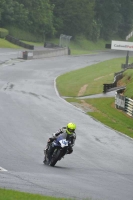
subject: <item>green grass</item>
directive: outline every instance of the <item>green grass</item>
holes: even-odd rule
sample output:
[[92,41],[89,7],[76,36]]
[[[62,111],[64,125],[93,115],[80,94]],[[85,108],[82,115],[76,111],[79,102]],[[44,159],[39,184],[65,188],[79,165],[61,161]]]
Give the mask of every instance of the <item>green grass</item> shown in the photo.
[[129,117],[128,115],[121,111],[117,109],[116,109],[114,104],[115,100],[114,98],[100,98],[96,99],[91,99],[85,100],[86,102],[87,103],[92,105],[98,109],[97,111],[87,113],[91,116],[97,119],[97,120],[110,127],[113,128],[113,129],[125,134],[130,137],[133,138],[133,125],[132,127],[133,122],[133,118]]
[[97,42],[93,42],[88,40],[83,37],[79,36],[81,37],[77,37],[75,40],[71,40],[70,42],[70,46],[69,44],[72,53],[73,55],[76,54],[87,54],[95,52],[93,51],[102,50],[107,50],[105,49],[105,45],[106,43],[110,43],[110,42],[102,40],[98,40]]
[[[95,94],[102,93],[103,91],[103,84],[106,83],[112,83],[114,79],[114,73],[121,71],[121,64],[125,62],[125,58],[117,58],[119,59],[115,59],[107,61],[101,62],[101,63],[86,67],[75,71],[69,72],[57,78],[56,82],[59,93],[62,96],[66,96],[73,97],[78,96],[78,94],[82,86],[88,85],[85,91],[81,96],[85,96]],[[133,59],[131,56],[130,61],[133,61]]]
[[2,39],[0,37],[0,48],[13,48],[17,49],[17,48],[19,49],[22,48],[18,46],[7,41],[8,40]]
[[41,35],[34,35],[34,33],[29,32],[25,29],[21,29],[11,25],[10,27],[10,25],[6,27],[9,32],[10,35],[18,39],[22,40],[26,40],[32,42],[41,42],[44,40],[44,36],[43,32]]
[[23,43],[24,41],[24,43],[36,46],[44,46],[44,43],[38,42],[30,42],[22,40]]
[[82,49],[84,50],[80,49],[81,50],[78,49],[70,48],[71,50],[71,55],[80,55],[93,54],[97,52],[95,51],[91,51],[87,50],[89,51]]
[[[97,51],[98,50],[106,50],[105,48],[105,44],[110,42],[102,40],[100,40],[96,42],[89,41],[83,37],[79,36],[81,37],[78,37],[74,40],[72,39],[69,44],[69,48],[71,49],[71,54],[74,55],[91,54]],[[10,28],[9,30],[16,35],[13,36],[17,38],[20,38],[20,40],[24,41],[25,43],[30,44],[36,46],[44,46],[44,41],[42,42],[32,42],[36,39],[31,36],[30,34],[23,31],[23,32],[18,29],[14,28],[15,29]],[[20,47],[13,44],[9,42],[4,39],[0,39],[0,48],[20,48]],[[59,45],[60,39],[58,38],[54,38],[49,40],[46,39],[46,41]],[[22,40],[21,38],[26,38],[26,33],[27,35],[28,41]],[[29,40],[31,39],[32,41]]]
[[69,200],[71,199],[59,198],[51,197],[39,195],[37,194],[33,194],[21,192],[11,190],[3,189],[0,188],[0,200]]
[[92,115],[93,117],[97,116],[98,120],[99,120],[107,125],[109,124],[110,127],[114,128],[114,129],[119,131],[123,129],[123,131],[127,131],[126,133],[131,135],[132,132],[132,138],[133,136],[133,125],[132,127],[133,119],[131,118],[129,116],[127,121],[127,115],[125,115],[125,113],[121,111],[116,109],[115,106],[114,101],[114,97],[110,97],[112,98],[106,98],[90,99],[84,100],[88,103],[92,105],[97,108],[98,108],[98,112],[93,112],[89,115]]
[[[105,48],[105,44],[108,43],[110,43],[110,41],[98,40],[100,41],[94,42],[87,40],[85,37],[81,36],[80,36],[78,37],[73,40],[73,38],[70,40],[69,47],[71,50],[71,54],[74,55],[90,54],[91,54],[99,50],[106,50]],[[59,43],[60,40],[56,38],[54,38],[49,41],[52,42],[56,44],[60,44]]]
[[[73,200],[69,198],[58,198],[60,197],[56,198],[56,197],[45,196],[37,194],[33,194],[21,192],[7,189],[4,189],[0,188],[0,200]],[[86,200],[92,200],[92,198],[86,198],[88,199],[83,199]]]
[[[115,98],[113,97],[107,97],[109,98],[104,98],[88,99],[84,99],[85,102],[91,106],[93,111],[86,113],[111,128],[124,134],[132,138],[133,138],[133,125],[132,127],[133,122],[133,118],[129,116],[125,113],[122,111],[115,108]],[[68,98],[67,101],[71,103],[72,102],[77,102],[81,104],[83,104],[81,100],[79,100],[72,98]]]
[[[21,49],[22,47],[16,45],[12,43],[11,43],[8,41],[4,39],[0,38],[0,48],[10,48],[17,49]],[[36,46],[42,46],[43,48],[44,44],[45,43],[35,42],[31,42],[20,40],[23,42],[27,44],[28,44]]]
[[[79,96],[79,92],[83,86],[87,86],[85,90],[80,94],[80,96],[84,96],[101,93],[103,92],[103,84],[106,83],[112,83],[114,80],[114,73],[122,70],[121,68],[121,64],[125,62],[125,58],[116,58],[118,59],[114,59],[107,61],[102,62],[98,64],[86,67],[82,69],[76,70],[65,74],[57,78],[56,83],[57,81],[57,87],[60,95],[63,96],[70,97],[74,97],[72,98],[66,98],[66,101],[71,102],[77,102],[81,104],[82,104],[82,101],[78,99],[74,98],[75,97]],[[95,108],[93,112],[88,112],[87,114],[93,117],[104,124],[120,132],[133,138],[133,128],[132,124],[133,122],[133,118],[129,116],[124,112],[115,108],[115,98],[110,98],[85,99],[84,100],[85,102]],[[126,84],[126,89],[124,95],[130,98],[133,98],[132,87],[133,89],[133,69],[128,69],[130,70],[126,70],[123,74],[124,75],[122,79],[120,80],[119,84],[123,85],[124,87]],[[130,63],[132,63],[133,61],[133,57],[130,57]]]
[[126,96],[133,99],[133,69],[129,69],[124,72],[124,76],[121,80],[121,84],[122,82],[124,86],[124,83],[126,85],[126,89],[124,95],[125,96]]

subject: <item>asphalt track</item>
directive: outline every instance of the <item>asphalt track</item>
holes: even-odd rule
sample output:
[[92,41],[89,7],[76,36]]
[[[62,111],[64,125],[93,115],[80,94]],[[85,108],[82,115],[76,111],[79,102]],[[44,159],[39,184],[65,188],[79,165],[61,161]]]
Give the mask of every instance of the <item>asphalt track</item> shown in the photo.
[[[0,153],[0,187],[22,191],[26,192],[35,193],[51,196],[72,198],[79,199],[91,198],[94,200],[133,200],[133,140],[105,126],[87,115],[79,109],[68,103],[58,95],[55,82],[56,77],[66,72],[74,70],[106,60],[113,58],[126,56],[126,52],[110,51],[93,55],[75,56],[65,56],[26,61],[11,60],[0,65]],[[71,155],[66,155],[64,159],[59,162],[53,167],[43,165],[43,150],[46,144],[48,137],[62,126],[71,121],[77,124],[77,138],[73,154]],[[8,54],[0,49],[0,60],[13,58],[18,54],[11,53],[11,50],[7,50]]]

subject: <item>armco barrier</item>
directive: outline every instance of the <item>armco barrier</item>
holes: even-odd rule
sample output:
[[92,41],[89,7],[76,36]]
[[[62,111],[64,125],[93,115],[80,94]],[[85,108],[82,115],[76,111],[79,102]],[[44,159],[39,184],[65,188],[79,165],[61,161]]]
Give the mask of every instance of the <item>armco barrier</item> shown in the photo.
[[117,83],[121,78],[122,80],[123,74],[124,71],[129,69],[133,69],[133,63],[131,64],[126,65],[128,64],[122,64],[121,67],[123,70],[119,72],[114,74],[114,82],[112,83],[107,84],[103,84],[103,93],[109,92],[109,91],[113,90],[114,87],[114,90],[116,86],[117,88]]
[[121,71],[117,73],[114,74],[114,82],[112,83],[107,84],[103,84],[103,93],[109,92],[109,91],[113,90],[114,87],[114,90],[117,86],[118,79],[119,80],[123,77],[123,73],[124,71],[125,70]]
[[68,48],[57,48],[59,49],[54,49],[40,50],[34,51],[36,50],[32,51],[24,51],[23,54],[23,59],[27,60],[32,59],[36,59],[43,58],[52,57],[59,56],[68,55]]
[[115,88],[117,84],[116,81],[113,83],[107,84],[103,84],[103,93],[105,93],[109,91],[110,91],[111,88]]
[[126,65],[128,64],[123,64],[122,63],[121,68],[125,70],[126,69],[133,69],[133,63],[130,64]]
[[116,92],[115,99],[115,107],[118,109],[122,110],[128,114],[129,116],[133,117],[133,99],[129,98],[119,94]]
[[133,100],[127,97],[125,97],[125,111],[128,115],[133,117]]
[[116,108],[124,111],[125,109],[125,97],[121,95],[116,92],[115,99],[115,106]]
[[103,93],[109,92],[110,91],[114,89],[112,88],[117,89],[114,87],[117,87],[117,83],[121,78],[122,80],[123,74],[124,71],[129,69],[133,69],[133,63],[131,64],[122,64],[121,67],[123,70],[119,72],[114,74],[114,82],[112,83],[107,84],[103,84]]
[[32,45],[27,44],[23,42],[18,39],[11,36],[12,35],[7,35],[6,38],[6,40],[10,41],[12,43],[25,48],[27,49],[34,50],[34,46]]

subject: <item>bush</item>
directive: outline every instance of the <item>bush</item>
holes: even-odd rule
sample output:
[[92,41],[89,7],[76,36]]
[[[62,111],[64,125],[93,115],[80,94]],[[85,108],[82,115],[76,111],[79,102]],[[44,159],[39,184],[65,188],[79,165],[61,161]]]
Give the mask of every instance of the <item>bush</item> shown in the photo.
[[0,38],[5,38],[8,34],[9,33],[7,29],[1,28],[0,29]]

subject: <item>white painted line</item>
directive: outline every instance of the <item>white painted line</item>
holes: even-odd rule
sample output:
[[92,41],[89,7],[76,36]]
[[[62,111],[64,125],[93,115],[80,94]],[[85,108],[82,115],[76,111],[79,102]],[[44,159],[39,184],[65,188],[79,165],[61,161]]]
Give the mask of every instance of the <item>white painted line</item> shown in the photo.
[[0,172],[3,171],[7,171],[7,170],[1,167],[0,168]]

